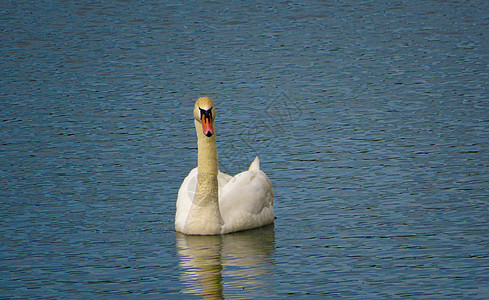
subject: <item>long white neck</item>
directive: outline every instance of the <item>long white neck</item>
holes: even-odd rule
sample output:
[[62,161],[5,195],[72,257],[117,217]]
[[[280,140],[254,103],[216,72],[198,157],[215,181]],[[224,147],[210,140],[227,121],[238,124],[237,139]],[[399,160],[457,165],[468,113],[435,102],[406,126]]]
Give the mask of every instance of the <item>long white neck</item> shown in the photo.
[[204,135],[201,122],[195,121],[195,125],[198,139],[198,168],[197,187],[195,197],[186,222],[185,229],[188,233],[197,232],[200,234],[219,234],[223,223],[219,208],[218,199],[218,164],[216,142],[215,135],[208,137]]
[[198,162],[199,178],[201,174],[206,174],[206,176],[211,176],[216,177],[216,182],[217,184],[218,167],[218,163],[216,142],[215,133],[210,137],[205,136],[203,132],[202,125],[199,121],[195,121],[195,125],[198,139]]

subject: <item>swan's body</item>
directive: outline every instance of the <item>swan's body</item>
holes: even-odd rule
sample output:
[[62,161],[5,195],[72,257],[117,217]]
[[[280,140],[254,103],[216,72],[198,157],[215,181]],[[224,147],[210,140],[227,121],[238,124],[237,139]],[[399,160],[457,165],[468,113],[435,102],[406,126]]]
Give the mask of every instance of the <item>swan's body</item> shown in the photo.
[[198,139],[198,167],[193,169],[185,179],[180,188],[176,205],[175,229],[181,233],[203,235],[222,234],[260,227],[274,222],[273,205],[273,187],[267,176],[260,169],[258,156],[254,160],[249,169],[233,177],[218,171],[217,151],[214,130],[215,109],[212,101],[208,96],[197,99],[194,110],[195,123]]

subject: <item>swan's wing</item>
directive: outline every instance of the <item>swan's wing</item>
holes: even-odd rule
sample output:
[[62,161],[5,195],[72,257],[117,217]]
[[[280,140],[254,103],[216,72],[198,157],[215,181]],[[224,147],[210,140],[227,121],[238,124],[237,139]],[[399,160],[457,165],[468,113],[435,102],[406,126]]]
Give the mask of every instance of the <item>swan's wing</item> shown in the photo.
[[264,172],[258,169],[253,169],[238,174],[231,179],[222,189],[221,195],[219,199],[220,211],[224,221],[223,233],[253,228],[272,223],[274,219],[273,210],[273,201],[274,197],[272,184]]
[[175,227],[177,231],[183,231],[188,214],[192,205],[195,194],[197,184],[197,180],[198,168],[194,168],[188,175],[184,180],[179,190],[176,204]]
[[218,174],[218,179],[219,193],[221,193],[221,189],[233,178],[233,176],[223,173],[220,170]]

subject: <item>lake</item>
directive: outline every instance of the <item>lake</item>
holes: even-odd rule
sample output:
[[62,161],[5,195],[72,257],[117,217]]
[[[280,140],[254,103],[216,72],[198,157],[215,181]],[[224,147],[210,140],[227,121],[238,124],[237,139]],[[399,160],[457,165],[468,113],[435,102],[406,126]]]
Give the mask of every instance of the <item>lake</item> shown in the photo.
[[[5,1],[0,4],[0,259],[0,298],[169,298],[262,298],[279,299],[288,297],[359,298],[481,299],[489,297],[489,43],[489,4],[485,1],[391,2],[367,1],[248,2],[234,1],[191,2],[129,1],[36,2]],[[211,95],[217,108],[216,131],[220,170],[234,175],[247,168],[257,154],[262,168],[275,186],[275,225],[223,236],[194,237],[175,233],[173,225],[178,188],[198,160],[192,112],[196,98]]]

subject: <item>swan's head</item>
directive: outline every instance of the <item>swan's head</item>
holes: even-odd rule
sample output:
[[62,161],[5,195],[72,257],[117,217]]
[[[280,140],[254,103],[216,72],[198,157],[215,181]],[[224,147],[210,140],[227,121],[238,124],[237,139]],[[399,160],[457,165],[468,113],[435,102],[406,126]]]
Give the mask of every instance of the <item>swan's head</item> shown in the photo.
[[213,101],[210,97],[201,97],[196,101],[194,109],[194,117],[197,121],[201,123],[203,128],[203,132],[207,137],[211,137],[214,133],[214,121],[216,116],[216,112]]

